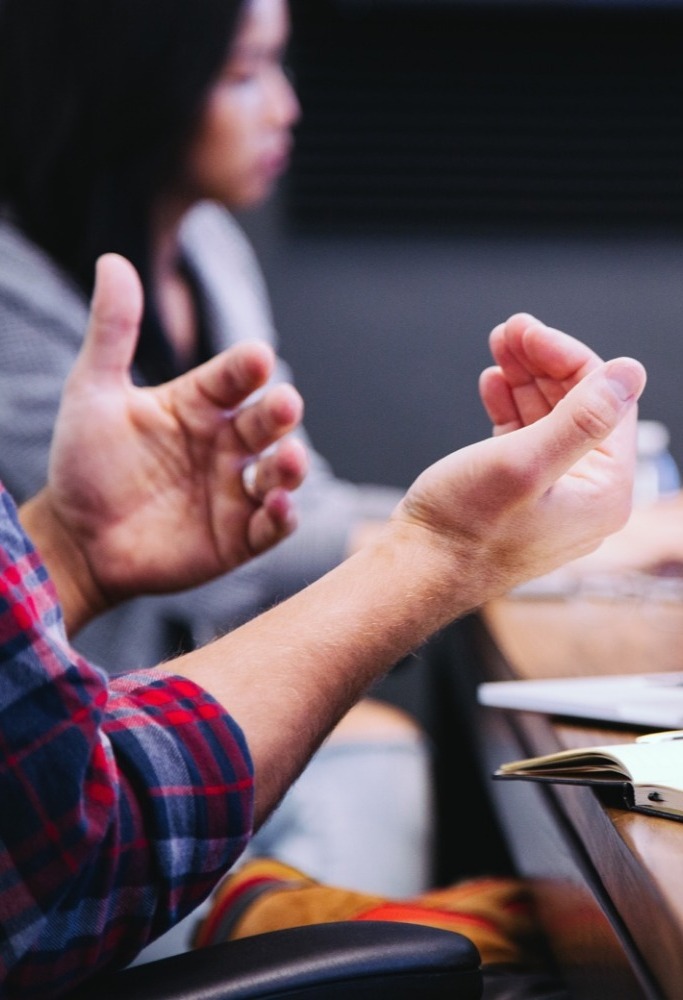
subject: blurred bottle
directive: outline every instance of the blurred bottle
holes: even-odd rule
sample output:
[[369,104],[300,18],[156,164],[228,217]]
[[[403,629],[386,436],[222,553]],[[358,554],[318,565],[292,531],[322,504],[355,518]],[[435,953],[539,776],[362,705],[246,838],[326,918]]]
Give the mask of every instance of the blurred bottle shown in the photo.
[[668,428],[657,420],[640,420],[638,424],[637,443],[637,457],[633,496],[634,504],[639,505],[650,503],[662,497],[677,492],[681,487],[681,479],[679,470],[675,461],[669,450],[670,436]]

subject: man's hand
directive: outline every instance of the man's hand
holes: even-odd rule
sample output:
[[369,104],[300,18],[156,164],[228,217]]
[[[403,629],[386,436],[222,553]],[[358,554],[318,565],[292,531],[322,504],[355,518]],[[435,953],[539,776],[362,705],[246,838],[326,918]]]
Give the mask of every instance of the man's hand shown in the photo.
[[421,474],[377,537],[309,587],[202,650],[176,660],[174,668],[199,682],[234,713],[245,733],[256,768],[257,822],[270,810],[324,736],[350,706],[385,669],[447,623],[527,579],[538,576],[592,548],[624,522],[630,507],[635,447],[636,401],[645,384],[645,372],[638,362],[624,358],[602,364],[590,350],[527,317],[517,317],[493,334],[497,373],[483,379],[483,395],[499,431],[510,430],[445,457]]
[[[22,520],[36,541],[57,583],[69,626],[76,627],[107,605],[137,593],[170,591],[198,584],[234,568],[287,536],[296,524],[289,492],[301,484],[306,468],[305,450],[298,440],[288,439],[272,447],[299,423],[304,408],[296,389],[284,384],[266,390],[256,401],[244,402],[265,384],[273,368],[273,353],[263,344],[241,344],[177,379],[158,388],[136,388],[129,378],[142,309],[142,291],[133,267],[120,256],[107,255],[99,260],[90,322],[83,347],[66,384],[53,439],[47,489],[22,509]],[[249,466],[248,488],[242,475]]]
[[498,366],[482,374],[481,395],[494,424],[495,436],[445,458],[420,475],[397,511],[398,520],[421,529],[424,536],[459,568],[452,583],[466,576],[483,600],[531,577],[542,575],[566,561],[596,549],[604,537],[622,527],[630,511],[635,454],[636,402],[645,384],[644,368],[632,359],[618,359],[605,364],[583,344],[526,316],[515,316],[492,333],[491,347]]

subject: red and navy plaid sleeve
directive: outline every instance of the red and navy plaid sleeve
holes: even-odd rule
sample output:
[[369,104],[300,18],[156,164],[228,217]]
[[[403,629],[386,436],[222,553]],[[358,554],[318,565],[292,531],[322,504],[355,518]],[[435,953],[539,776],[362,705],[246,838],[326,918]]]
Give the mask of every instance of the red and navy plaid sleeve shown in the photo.
[[252,827],[253,775],[247,748],[238,726],[206,692],[187,680],[157,670],[110,679],[69,648],[56,595],[43,564],[20,527],[13,502],[0,484],[0,994],[5,998],[56,998],[102,968],[125,965],[142,947],[198,905],[243,849]]

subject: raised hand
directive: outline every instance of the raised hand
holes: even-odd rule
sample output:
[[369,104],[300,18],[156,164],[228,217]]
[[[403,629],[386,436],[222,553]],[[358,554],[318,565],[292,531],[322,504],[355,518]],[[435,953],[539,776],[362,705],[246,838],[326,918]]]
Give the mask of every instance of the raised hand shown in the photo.
[[[206,648],[175,661],[174,668],[194,678],[234,712],[244,730],[256,768],[257,822],[267,813],[322,738],[349,707],[385,669],[447,623],[527,579],[538,576],[592,548],[623,523],[631,503],[636,401],[646,383],[642,365],[628,358],[602,364],[552,331],[543,328],[527,362],[503,358],[491,401],[507,424],[531,423],[456,452],[434,464],[419,476],[378,536],[314,584]],[[534,400],[513,393],[524,385],[542,387]],[[514,360],[523,375],[508,393]],[[557,381],[557,404],[551,409],[547,399]],[[538,373],[523,372],[533,361]],[[227,657],[231,670],[221,669]]]
[[474,589],[484,599],[523,580],[543,574],[569,560],[594,550],[604,537],[622,527],[630,511],[635,450],[636,402],[645,384],[645,371],[637,361],[622,358],[604,364],[584,345],[527,317],[517,317],[495,330],[492,344],[499,367],[483,375],[482,394],[498,435],[449,456],[420,475],[397,511],[397,518],[422,529],[455,567],[454,588],[459,575],[480,580]]
[[[76,624],[108,604],[135,593],[168,591],[198,584],[231,569],[286,537],[296,524],[289,492],[299,485],[306,471],[306,454],[300,442],[290,439],[274,445],[300,422],[304,405],[295,389],[287,384],[270,388],[251,402],[247,398],[266,383],[274,364],[271,350],[262,344],[241,344],[168,384],[153,388],[134,387],[129,376],[142,309],[142,292],[133,267],[120,256],[107,255],[99,260],[89,326],[83,347],[65,387],[53,441],[47,490],[22,510],[22,519],[37,540],[52,572],[62,578],[63,572],[49,556],[59,535],[60,561],[69,546],[81,565],[72,567],[78,578],[90,577],[86,605],[67,618]],[[250,465],[249,487],[245,487],[244,471]]]

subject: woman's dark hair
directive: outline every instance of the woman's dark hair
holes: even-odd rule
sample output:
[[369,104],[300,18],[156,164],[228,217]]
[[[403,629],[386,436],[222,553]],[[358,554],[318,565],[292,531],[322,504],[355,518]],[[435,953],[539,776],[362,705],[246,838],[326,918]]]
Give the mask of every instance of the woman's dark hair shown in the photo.
[[140,273],[149,298],[149,218],[154,198],[174,176],[208,90],[224,61],[245,0],[0,0],[0,201],[27,234],[69,272],[87,292],[92,286],[95,259],[101,252],[118,251],[132,260]]

